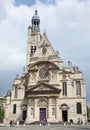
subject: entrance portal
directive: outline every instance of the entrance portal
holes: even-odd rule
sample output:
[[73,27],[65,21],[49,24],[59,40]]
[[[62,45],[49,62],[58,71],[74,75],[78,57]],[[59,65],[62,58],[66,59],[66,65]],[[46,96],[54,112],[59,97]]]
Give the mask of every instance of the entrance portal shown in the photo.
[[68,121],[67,112],[67,110],[62,110],[62,117],[63,121]]
[[22,119],[24,122],[26,120],[27,112],[26,110],[23,110],[23,114]]
[[40,121],[44,120],[45,118],[46,120],[46,108],[40,108]]

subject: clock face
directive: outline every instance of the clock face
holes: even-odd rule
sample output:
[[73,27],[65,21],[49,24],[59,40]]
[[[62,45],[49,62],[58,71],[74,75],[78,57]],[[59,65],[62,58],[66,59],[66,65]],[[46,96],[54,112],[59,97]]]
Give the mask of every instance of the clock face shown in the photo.
[[39,77],[42,79],[47,78],[48,74],[48,72],[47,68],[44,67],[40,69],[39,72]]
[[36,43],[37,41],[37,36],[33,36],[32,35],[31,40],[32,43]]

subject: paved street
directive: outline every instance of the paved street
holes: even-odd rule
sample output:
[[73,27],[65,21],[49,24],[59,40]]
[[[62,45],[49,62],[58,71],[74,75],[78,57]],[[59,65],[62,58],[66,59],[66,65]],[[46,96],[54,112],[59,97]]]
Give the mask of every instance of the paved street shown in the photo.
[[50,126],[39,126],[29,125],[31,126],[26,126],[12,127],[8,127],[10,126],[4,127],[0,127],[0,130],[90,130],[90,126],[58,126],[60,125],[56,126],[58,125],[54,126],[56,125]]

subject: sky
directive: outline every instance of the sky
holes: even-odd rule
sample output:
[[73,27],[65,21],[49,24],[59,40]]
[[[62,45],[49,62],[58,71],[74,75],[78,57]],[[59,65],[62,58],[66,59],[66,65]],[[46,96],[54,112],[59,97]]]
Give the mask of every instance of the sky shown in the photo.
[[0,96],[1,96],[5,95],[8,89],[12,87],[13,82],[17,74],[21,76],[23,72],[23,68],[25,67],[26,63],[27,40],[27,29],[30,24],[31,26],[31,19],[36,9],[38,10],[38,14],[40,17],[41,22],[40,25],[40,30],[42,34],[45,29],[47,34],[48,38],[55,50],[59,52],[60,56],[63,60],[65,66],[67,66],[67,61],[71,61],[73,65],[77,65],[79,68],[83,73],[85,79],[87,92],[87,101],[89,106],[90,104],[90,89],[89,82],[90,76],[89,78],[90,70],[90,0],[0,0]]

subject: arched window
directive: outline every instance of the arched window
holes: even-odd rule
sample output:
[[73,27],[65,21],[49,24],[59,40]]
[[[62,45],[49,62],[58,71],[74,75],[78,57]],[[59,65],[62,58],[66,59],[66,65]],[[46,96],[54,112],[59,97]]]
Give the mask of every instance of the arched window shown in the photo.
[[62,92],[63,96],[67,96],[67,82],[62,82]]
[[79,103],[78,102],[76,106],[77,108],[77,114],[82,114],[82,107],[80,102]]
[[16,114],[16,106],[17,108],[16,104],[13,104],[13,114]]
[[81,93],[81,82],[80,81],[76,81],[76,95],[79,95],[80,97]]
[[15,87],[15,95],[14,95],[16,99],[18,96],[18,89],[19,88]]

